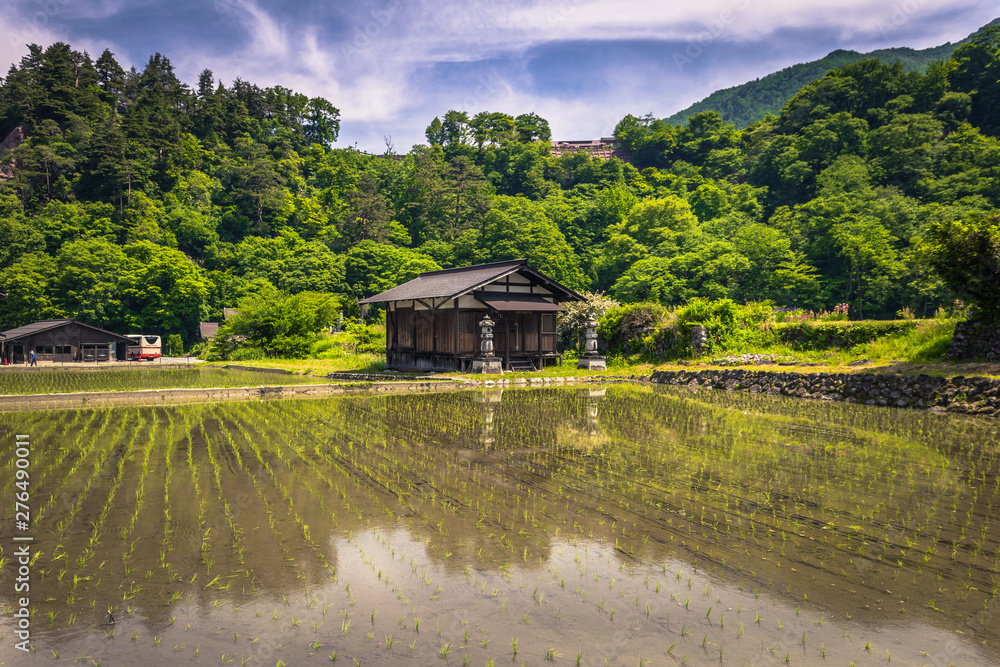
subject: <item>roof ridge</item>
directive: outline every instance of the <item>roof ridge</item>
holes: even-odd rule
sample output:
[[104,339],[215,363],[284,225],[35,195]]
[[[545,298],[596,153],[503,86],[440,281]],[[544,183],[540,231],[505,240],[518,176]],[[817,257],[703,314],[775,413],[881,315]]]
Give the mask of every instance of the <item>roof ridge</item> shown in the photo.
[[478,270],[493,267],[523,265],[527,265],[527,258],[520,258],[522,259],[508,260],[484,264],[480,264],[461,267],[455,267],[433,271],[423,272],[418,277],[428,276],[459,272],[471,270]]
[[527,259],[517,259],[465,267],[460,267],[424,273],[407,282],[375,295],[360,300],[359,304],[378,303],[393,301],[406,301],[423,298],[454,298],[515,273],[523,274],[527,278],[555,290],[573,300],[583,298],[530,266]]

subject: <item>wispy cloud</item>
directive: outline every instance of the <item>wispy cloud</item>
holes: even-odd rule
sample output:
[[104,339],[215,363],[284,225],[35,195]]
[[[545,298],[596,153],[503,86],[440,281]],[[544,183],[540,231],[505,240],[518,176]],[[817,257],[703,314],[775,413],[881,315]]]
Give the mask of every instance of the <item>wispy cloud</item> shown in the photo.
[[212,6],[221,16],[235,18],[244,28],[249,37],[252,52],[260,57],[268,58],[289,56],[289,37],[286,29],[279,20],[265,11],[253,0],[213,0]]

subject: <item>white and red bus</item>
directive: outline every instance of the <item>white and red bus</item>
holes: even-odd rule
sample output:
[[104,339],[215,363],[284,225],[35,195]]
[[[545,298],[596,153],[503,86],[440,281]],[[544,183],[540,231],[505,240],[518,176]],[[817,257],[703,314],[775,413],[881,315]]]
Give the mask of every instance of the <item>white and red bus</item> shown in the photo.
[[138,335],[128,335],[130,342],[127,348],[127,359],[135,361],[152,360],[161,357],[161,337],[156,335],[148,335],[140,334]]

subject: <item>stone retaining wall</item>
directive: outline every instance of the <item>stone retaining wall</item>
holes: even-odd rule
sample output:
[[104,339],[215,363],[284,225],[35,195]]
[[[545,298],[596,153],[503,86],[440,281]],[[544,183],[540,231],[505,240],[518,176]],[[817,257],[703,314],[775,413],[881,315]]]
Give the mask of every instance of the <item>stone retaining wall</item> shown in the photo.
[[880,374],[816,373],[810,374],[739,369],[680,371],[654,371],[650,379],[654,383],[683,386],[696,386],[731,391],[741,391],[873,405],[992,415],[1000,413],[1000,380],[983,377],[944,377],[923,375],[915,376]]
[[949,360],[979,359],[994,360],[1000,358],[1000,326],[976,321],[962,321],[957,324],[947,355]]
[[345,372],[333,372],[327,373],[325,377],[329,379],[345,380],[363,382],[389,382],[412,381],[429,381],[433,382],[450,381],[455,381],[444,378],[435,378],[424,375],[390,374]]
[[276,368],[260,367],[236,365],[226,365],[221,368],[228,370],[234,370],[255,372],[288,375],[293,374],[293,371],[285,369]]
[[644,381],[648,381],[650,376],[624,375],[596,375],[594,376],[576,376],[554,377],[549,376],[539,377],[521,377],[512,379],[502,378],[495,379],[473,380],[474,384],[488,388],[497,387],[541,387],[545,386],[575,384],[579,383],[586,384],[613,384]]

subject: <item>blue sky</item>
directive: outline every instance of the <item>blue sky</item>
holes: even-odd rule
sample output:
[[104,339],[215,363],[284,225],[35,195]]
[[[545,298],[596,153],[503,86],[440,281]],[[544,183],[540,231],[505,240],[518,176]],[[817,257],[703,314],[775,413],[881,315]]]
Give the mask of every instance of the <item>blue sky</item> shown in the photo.
[[509,3],[480,0],[299,0],[293,3],[262,0],[0,0],[0,66],[4,72],[25,53],[25,44],[65,41],[96,56],[109,47],[123,65],[141,67],[155,51],[169,57],[181,79],[192,85],[205,67],[226,84],[239,77],[262,86],[279,85],[327,98],[342,111],[341,145],[382,152],[388,136],[399,153],[424,140],[423,130],[434,117],[450,109],[502,111],[513,114],[534,111],[550,121],[555,139],[583,139],[609,135],[624,114],[668,116],[718,89],[733,86],[799,62],[817,59],[838,48],[863,51],[892,46],[927,47],[961,39],[1000,14],[997,4],[980,0],[813,0],[708,0],[680,3],[635,0],[517,0]]

